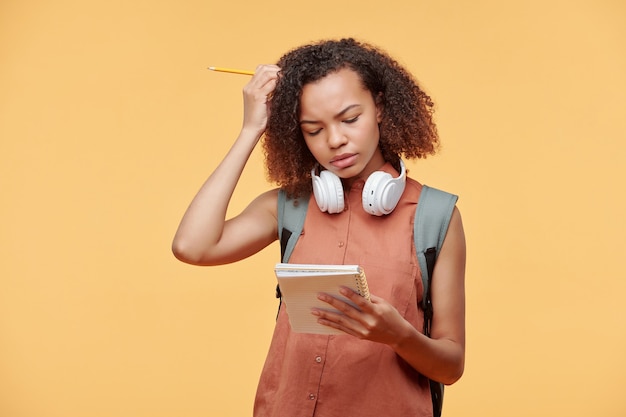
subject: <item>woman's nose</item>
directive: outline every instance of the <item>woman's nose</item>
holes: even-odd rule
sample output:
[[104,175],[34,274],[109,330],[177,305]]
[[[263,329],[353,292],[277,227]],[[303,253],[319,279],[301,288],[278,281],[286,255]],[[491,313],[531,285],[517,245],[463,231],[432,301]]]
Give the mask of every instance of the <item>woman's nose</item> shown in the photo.
[[328,135],[328,144],[330,148],[337,148],[347,143],[347,138],[342,130],[338,127],[334,127],[327,129],[329,130]]

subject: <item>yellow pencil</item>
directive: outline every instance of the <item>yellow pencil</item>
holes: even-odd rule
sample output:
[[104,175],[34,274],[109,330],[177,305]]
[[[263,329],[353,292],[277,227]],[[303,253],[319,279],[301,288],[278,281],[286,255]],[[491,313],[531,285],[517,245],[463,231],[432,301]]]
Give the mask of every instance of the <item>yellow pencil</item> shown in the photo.
[[220,72],[224,72],[231,73],[247,75],[254,75],[254,71],[245,70],[233,69],[231,68],[217,67],[212,66],[207,68],[210,70]]

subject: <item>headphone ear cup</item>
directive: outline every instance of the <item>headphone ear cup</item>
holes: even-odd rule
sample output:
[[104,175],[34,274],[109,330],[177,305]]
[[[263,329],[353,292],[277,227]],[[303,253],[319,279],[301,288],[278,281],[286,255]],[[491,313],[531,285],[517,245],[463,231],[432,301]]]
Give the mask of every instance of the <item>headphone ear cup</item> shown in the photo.
[[380,216],[384,214],[389,214],[384,212],[383,202],[382,204],[383,191],[385,187],[384,183],[388,182],[393,179],[391,175],[382,171],[376,171],[369,176],[364,186],[362,194],[362,204],[365,211],[372,215]]
[[398,178],[394,178],[388,173],[381,171],[376,171],[369,176],[364,186],[362,196],[362,203],[364,210],[370,214],[378,216],[386,215],[392,212],[397,205],[404,191],[405,186],[404,165],[403,172]]
[[327,212],[331,214],[343,212],[344,208],[344,197],[343,186],[340,179],[334,173],[327,171],[321,171],[319,176],[315,175],[312,175],[313,183],[313,192],[318,206],[322,212]]

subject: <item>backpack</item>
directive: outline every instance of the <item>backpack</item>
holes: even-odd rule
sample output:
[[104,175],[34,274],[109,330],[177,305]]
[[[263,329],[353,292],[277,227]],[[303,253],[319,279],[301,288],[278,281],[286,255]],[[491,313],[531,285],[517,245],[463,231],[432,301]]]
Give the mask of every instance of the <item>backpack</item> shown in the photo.
[[[430,284],[434,266],[447,232],[451,216],[457,200],[458,196],[427,186],[423,185],[415,213],[413,236],[418,261],[422,276],[424,295],[421,306],[424,312],[424,334],[430,337],[430,327],[433,315],[433,311],[430,293]],[[286,263],[289,259],[302,230],[308,206],[309,196],[292,199],[288,198],[285,192],[281,189],[278,196],[278,235],[280,240],[281,260]],[[443,398],[443,384],[430,379],[430,387],[433,404],[433,417],[441,417]],[[276,286],[276,297],[281,299],[280,288]]]

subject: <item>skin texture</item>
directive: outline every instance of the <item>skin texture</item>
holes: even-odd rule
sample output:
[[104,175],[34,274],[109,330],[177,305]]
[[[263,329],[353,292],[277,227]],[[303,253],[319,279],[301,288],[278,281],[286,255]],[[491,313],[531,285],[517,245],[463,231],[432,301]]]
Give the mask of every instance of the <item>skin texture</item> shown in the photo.
[[379,131],[378,124],[381,120],[382,105],[375,102],[369,91],[364,88],[357,74],[349,69],[342,69],[314,83],[306,85],[303,89],[301,100],[301,108],[300,125],[306,145],[319,164],[343,179],[347,185],[359,178],[367,179],[370,174],[380,168],[385,162],[379,147]]
[[[175,256],[183,262],[198,265],[216,265],[234,262],[255,254],[277,239],[277,188],[259,195],[237,216],[226,220],[227,207],[247,160],[268,127],[271,100],[279,82],[281,68],[275,65],[260,65],[244,90],[244,111],[242,128],[231,149],[195,196],[181,221],[172,245]],[[388,345],[408,363],[425,376],[447,384],[454,383],[463,374],[465,350],[465,297],[464,293],[465,241],[460,212],[455,207],[448,232],[434,270],[431,292],[434,308],[431,339],[425,336],[404,319],[389,302],[373,294],[371,303],[350,290],[343,289],[345,295],[356,304],[356,308],[326,294],[319,294],[320,298],[341,312],[334,313],[318,310],[311,311],[322,324],[339,329],[355,337]],[[360,74],[346,66],[341,67],[302,86],[298,107],[297,119],[298,133],[316,163],[338,175],[347,187],[356,179],[367,177],[385,163],[380,127],[385,119],[385,102],[390,99],[365,87]]]

